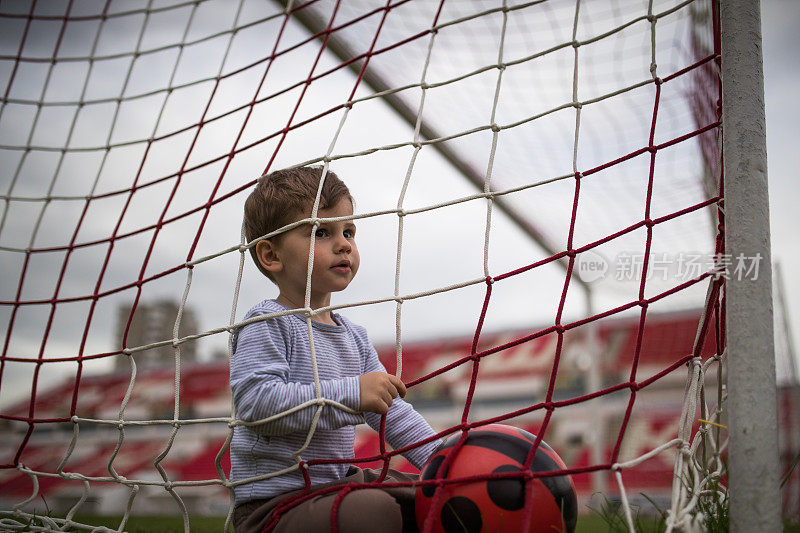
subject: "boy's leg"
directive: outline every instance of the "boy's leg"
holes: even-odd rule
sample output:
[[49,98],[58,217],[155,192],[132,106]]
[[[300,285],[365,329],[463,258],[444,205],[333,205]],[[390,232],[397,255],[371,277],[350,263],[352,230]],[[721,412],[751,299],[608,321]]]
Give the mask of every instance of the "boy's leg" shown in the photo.
[[[351,531],[372,530],[401,531],[405,521],[406,531],[416,529],[413,508],[415,490],[413,486],[394,488],[371,488],[352,490],[340,501],[337,517],[338,529],[343,532]],[[330,531],[330,514],[338,493],[334,492],[311,498],[283,513],[274,531],[278,532],[301,531]],[[272,512],[280,502],[301,492],[295,491],[272,499],[249,502],[238,506],[234,512],[233,522],[236,533],[260,533],[268,522]],[[337,481],[320,486],[315,489],[350,483],[371,483],[377,481],[379,470],[362,470],[352,466],[349,475]],[[390,470],[384,481],[391,483],[414,482],[419,476]]]
[[[395,499],[383,490],[370,488],[349,491],[339,502],[337,513],[337,523],[340,533],[358,533],[372,531],[379,531],[389,533],[400,533],[404,525],[400,506]],[[278,533],[303,533],[326,532],[331,530],[331,514],[338,494],[335,492],[308,500],[290,510],[283,515],[274,531]]]
[[[397,471],[393,469],[389,469],[384,480],[385,483],[407,483],[410,485],[404,486],[379,489],[393,497],[400,506],[402,515],[403,531],[407,533],[418,531],[415,513],[415,503],[416,489],[413,483],[419,480],[419,474],[411,474]],[[378,469],[364,469],[362,472],[364,482],[373,482],[377,481],[381,471]]]

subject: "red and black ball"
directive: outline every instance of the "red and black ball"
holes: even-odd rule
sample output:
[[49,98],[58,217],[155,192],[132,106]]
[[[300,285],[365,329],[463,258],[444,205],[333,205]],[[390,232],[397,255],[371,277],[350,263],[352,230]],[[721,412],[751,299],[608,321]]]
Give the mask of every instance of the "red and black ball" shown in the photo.
[[[416,489],[415,507],[418,527],[422,532],[426,520],[433,520],[431,532],[469,532],[522,531],[525,511],[525,478],[520,476],[441,484],[437,509],[432,509],[437,484],[423,484]],[[503,424],[489,424],[469,431],[465,441],[447,467],[443,468],[446,459],[454,449],[461,436],[460,432],[448,438],[431,457],[421,473],[421,480],[445,479],[450,481],[495,473],[521,472],[536,437],[527,431]],[[571,477],[566,475],[530,478],[530,495],[527,504],[532,507],[528,532],[573,532],[577,519],[577,501]],[[531,472],[548,472],[566,469],[565,464],[554,450],[543,441],[539,444],[530,467]]]

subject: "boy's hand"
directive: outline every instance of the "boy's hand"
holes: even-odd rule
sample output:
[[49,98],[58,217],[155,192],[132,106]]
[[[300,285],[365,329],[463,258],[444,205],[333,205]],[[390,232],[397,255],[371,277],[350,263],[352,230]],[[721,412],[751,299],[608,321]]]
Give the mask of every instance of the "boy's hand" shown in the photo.
[[393,398],[406,396],[406,388],[403,382],[397,376],[378,371],[369,373],[360,376],[360,411],[367,411],[379,414],[387,414],[393,402]]

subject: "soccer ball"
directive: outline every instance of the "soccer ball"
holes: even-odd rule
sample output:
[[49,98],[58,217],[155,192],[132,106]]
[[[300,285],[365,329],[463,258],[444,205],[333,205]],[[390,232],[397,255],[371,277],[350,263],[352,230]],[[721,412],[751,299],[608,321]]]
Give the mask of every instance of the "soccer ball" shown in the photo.
[[[436,484],[418,485],[415,500],[415,510],[418,527],[422,532],[426,519],[433,520],[432,532],[481,532],[522,531],[525,509],[525,481],[523,477],[515,478],[511,477],[441,485],[438,508],[432,510]],[[460,433],[452,436],[432,455],[422,471],[421,480],[446,479],[451,480],[495,473],[520,471],[536,437],[528,432],[508,425],[490,424],[469,431],[466,440],[445,471],[441,471],[443,463],[461,437]],[[577,502],[571,476],[536,477],[530,481],[530,496],[531,516],[528,532],[574,532],[577,516]],[[530,468],[534,472],[546,472],[567,468],[556,452],[543,441],[539,445]]]

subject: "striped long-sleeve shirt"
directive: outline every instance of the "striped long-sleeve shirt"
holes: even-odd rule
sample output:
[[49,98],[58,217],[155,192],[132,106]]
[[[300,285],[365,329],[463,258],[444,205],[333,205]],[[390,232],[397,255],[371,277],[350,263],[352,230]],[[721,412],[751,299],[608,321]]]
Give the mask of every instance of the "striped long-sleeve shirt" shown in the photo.
[[[316,397],[307,324],[304,316],[284,315],[248,324],[238,331],[233,339],[234,353],[231,364],[230,382],[238,419],[248,422],[255,422],[289,410]],[[360,374],[376,371],[385,371],[363,327],[354,324],[343,316],[334,314],[335,326],[312,321],[314,346],[322,396],[355,410],[360,406]],[[231,444],[231,481],[236,482],[290,468],[297,463],[292,454],[304,446],[317,406],[311,405],[265,423],[252,426],[236,426]],[[374,413],[350,413],[331,405],[325,405],[310,443],[301,456],[304,461],[319,459],[345,459],[354,457],[355,426],[365,422],[378,431],[381,416]],[[428,423],[408,403],[397,397],[387,415],[385,434],[387,442],[395,449],[412,444],[435,434]],[[297,468],[274,477],[234,486],[236,505],[254,499],[267,498],[303,487],[303,476]],[[312,485],[333,481],[345,476],[350,464],[316,464],[308,467]],[[409,450],[404,455],[416,467],[421,468],[439,442],[435,441]],[[287,310],[285,306],[275,300],[265,300],[251,309],[244,319]]]

